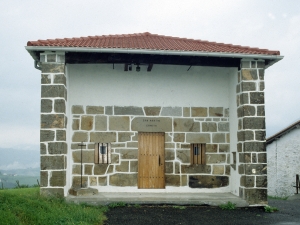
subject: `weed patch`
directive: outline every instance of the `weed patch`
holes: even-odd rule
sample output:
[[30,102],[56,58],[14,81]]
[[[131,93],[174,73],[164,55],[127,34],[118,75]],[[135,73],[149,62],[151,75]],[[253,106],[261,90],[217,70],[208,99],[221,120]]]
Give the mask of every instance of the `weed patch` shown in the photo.
[[180,209],[183,210],[187,208],[184,206],[173,206],[173,208],[178,209]]
[[233,203],[229,201],[225,204],[222,204],[218,206],[223,210],[232,210],[236,209],[236,204]]
[[287,197],[282,197],[272,196],[268,196],[268,199],[281,200],[286,200],[289,198]]
[[110,208],[125,207],[126,205],[126,203],[122,202],[115,202],[111,203],[107,206]]
[[264,208],[265,212],[272,213],[278,211],[278,208],[269,206],[270,205],[266,205]]

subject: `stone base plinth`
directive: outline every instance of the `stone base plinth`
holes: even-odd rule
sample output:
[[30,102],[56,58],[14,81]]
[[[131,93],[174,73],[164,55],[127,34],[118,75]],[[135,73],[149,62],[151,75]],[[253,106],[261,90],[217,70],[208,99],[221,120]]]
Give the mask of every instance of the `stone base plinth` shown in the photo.
[[98,193],[98,190],[97,189],[89,188],[74,188],[74,187],[70,189],[69,192],[70,195],[79,196],[83,196],[94,195]]

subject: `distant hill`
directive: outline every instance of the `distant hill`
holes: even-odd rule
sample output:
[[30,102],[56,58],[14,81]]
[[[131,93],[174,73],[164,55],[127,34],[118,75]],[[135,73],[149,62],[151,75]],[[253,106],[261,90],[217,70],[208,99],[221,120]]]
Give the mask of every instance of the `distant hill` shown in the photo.
[[11,175],[24,176],[32,176],[37,177],[35,176],[40,176],[40,168],[38,167],[34,168],[18,169],[2,170],[0,170],[0,174],[5,175],[3,174],[8,175],[9,175],[13,176]]
[[13,172],[17,172],[15,171],[1,171],[0,174],[0,189],[4,188],[7,189],[13,188],[17,187],[17,183],[18,181],[19,185],[26,185],[30,186],[37,185],[40,181],[40,177],[38,172],[34,174],[35,173],[30,173],[30,175],[22,175],[15,173],[10,173]]

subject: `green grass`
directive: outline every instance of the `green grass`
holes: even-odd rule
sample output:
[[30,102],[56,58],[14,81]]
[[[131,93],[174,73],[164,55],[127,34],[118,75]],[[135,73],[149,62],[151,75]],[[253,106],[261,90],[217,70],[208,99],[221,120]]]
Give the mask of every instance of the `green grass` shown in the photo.
[[11,225],[9,224],[17,225],[21,225],[33,224],[37,225],[68,224],[84,225],[93,224],[97,225],[102,224],[106,218],[105,218],[104,214],[108,209],[107,207],[99,206],[91,206],[66,203],[63,198],[47,198],[39,195],[39,188],[22,188],[20,189],[0,190],[0,213],[1,217],[0,221],[0,225]]
[[139,208],[142,207],[138,204],[137,204],[132,205],[136,208]]
[[267,205],[264,207],[265,211],[265,212],[272,213],[278,211],[278,208]]
[[272,196],[268,196],[268,199],[283,200],[287,200],[289,198],[287,197],[282,197]]
[[24,186],[26,185],[29,187],[35,185],[37,185],[37,180],[40,178],[37,176],[25,176],[21,175],[15,176],[1,175],[0,173],[0,181],[1,179],[0,185],[0,189],[2,189],[2,184],[4,189],[9,189],[17,187],[17,185],[16,181],[19,181],[19,184]]
[[126,203],[122,202],[115,202],[111,203],[107,206],[110,208],[125,207],[126,205]]
[[236,209],[236,204],[232,203],[229,201],[225,204],[222,204],[218,206],[223,210],[232,210]]
[[187,208],[185,207],[187,206],[180,206],[177,205],[173,206],[173,208],[182,210]]

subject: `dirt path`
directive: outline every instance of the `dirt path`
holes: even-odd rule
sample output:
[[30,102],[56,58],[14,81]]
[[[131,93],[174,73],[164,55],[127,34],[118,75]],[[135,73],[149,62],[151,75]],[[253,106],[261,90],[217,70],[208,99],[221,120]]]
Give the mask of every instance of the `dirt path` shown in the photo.
[[130,206],[110,209],[110,211],[106,213],[108,219],[105,224],[108,225],[128,225],[126,224],[135,225],[150,225],[154,224],[157,225],[161,224],[168,225],[180,225],[208,224],[210,225],[217,224],[232,225],[236,224],[240,225],[254,224],[258,224],[262,225],[267,224],[290,224],[288,225],[300,224],[300,200],[293,201],[281,200],[269,200],[269,205],[276,207],[280,210],[275,213],[266,213],[262,207],[258,207],[238,208],[234,210],[223,210],[218,207],[200,206],[187,206],[183,209],[172,206]]

